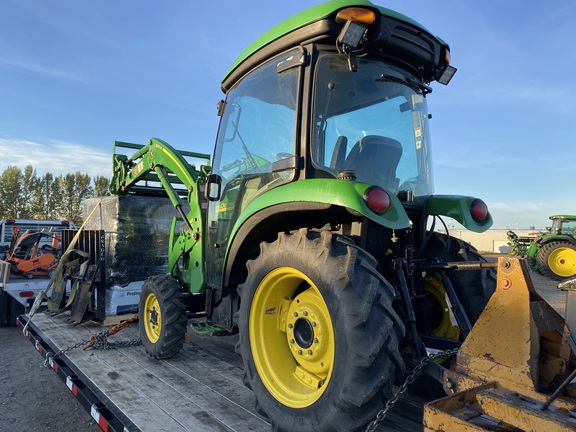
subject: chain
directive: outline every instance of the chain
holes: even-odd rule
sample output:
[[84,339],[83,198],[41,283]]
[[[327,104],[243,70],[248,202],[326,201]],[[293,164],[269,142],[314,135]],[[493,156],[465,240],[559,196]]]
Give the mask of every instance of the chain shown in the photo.
[[[94,344],[91,347],[95,349],[106,349],[104,350],[126,347],[134,346],[138,346],[142,344],[141,338],[139,337],[126,341],[112,342],[108,342],[107,333],[101,334],[100,333],[94,336],[96,340]],[[93,340],[91,338],[90,342]]]
[[131,323],[138,319],[138,315],[135,315],[134,317],[115,326],[110,329],[107,329],[93,335],[88,339],[81,341],[62,350],[55,354],[51,353],[47,354],[44,362],[45,366],[49,366],[50,359],[55,359],[60,357],[66,353],[83,346],[84,351],[90,348],[99,349],[115,349],[125,347],[138,346],[142,344],[141,338],[139,337],[126,341],[108,342],[108,337],[116,333],[126,327]]
[[45,358],[44,365],[49,366],[50,359],[56,359],[69,352],[81,347],[85,346],[91,342],[92,337],[98,338],[102,335],[106,335],[108,330],[104,330],[99,333],[95,335],[88,339],[79,342],[66,348],[61,350],[57,353],[48,352]]
[[457,353],[458,348],[447,350],[424,357],[421,361],[407,377],[403,384],[398,389],[391,399],[387,400],[385,407],[379,411],[375,418],[367,427],[365,431],[368,432],[373,432],[376,428],[384,419],[388,413],[397,402],[402,394],[407,390],[408,386],[414,382],[417,377],[421,374],[423,370],[429,362],[441,357],[446,357],[451,356]]

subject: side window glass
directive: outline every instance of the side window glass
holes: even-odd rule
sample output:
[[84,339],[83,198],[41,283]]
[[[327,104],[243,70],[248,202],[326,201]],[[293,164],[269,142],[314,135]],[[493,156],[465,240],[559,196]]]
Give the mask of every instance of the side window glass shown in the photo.
[[219,200],[209,202],[208,209],[209,244],[216,246],[208,251],[208,264],[207,273],[210,284],[219,285],[222,275],[222,266],[231,232],[240,215],[253,200],[270,189],[290,181],[296,170],[283,168],[291,164],[279,162],[295,155],[296,105],[299,67],[280,67],[286,62],[303,55],[299,49],[285,54],[263,65],[246,76],[228,93],[220,125],[213,162],[212,173],[218,176],[221,182]]
[[277,73],[277,62],[270,62],[244,79],[228,96],[224,116],[221,123],[213,169],[212,171],[222,176],[222,187],[225,191],[227,185],[234,182],[240,183],[251,179],[260,178],[252,183],[260,190],[286,181],[291,173],[280,173],[271,177],[273,163],[293,155],[295,146],[294,141],[297,68],[287,70],[281,73]]

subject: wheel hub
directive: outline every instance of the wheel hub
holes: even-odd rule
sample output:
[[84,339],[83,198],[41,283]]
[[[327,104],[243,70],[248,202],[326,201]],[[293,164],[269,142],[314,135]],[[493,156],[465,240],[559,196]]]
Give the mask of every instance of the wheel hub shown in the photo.
[[144,320],[144,327],[146,335],[150,342],[155,343],[159,340],[161,331],[162,321],[162,317],[160,309],[160,305],[158,299],[155,295],[151,293],[145,298],[144,309],[145,313]]
[[294,331],[295,341],[300,347],[304,348],[308,348],[312,345],[314,338],[314,331],[312,325],[309,320],[302,318],[298,318],[294,325]]
[[331,349],[331,341],[328,334],[330,323],[328,311],[323,308],[324,302],[316,291],[312,289],[308,289],[294,298],[289,307],[286,322],[286,335],[292,353],[297,363],[310,373],[321,375],[326,373],[333,360],[328,353]]
[[435,336],[452,340],[458,340],[460,335],[460,329],[453,319],[447,299],[446,292],[440,276],[436,273],[424,278],[424,284],[425,292],[430,303],[430,315],[428,318],[428,323]]
[[562,277],[570,277],[576,274],[576,252],[572,249],[565,247],[560,247],[550,253],[548,260],[549,267],[554,273]]
[[149,310],[148,311],[150,318],[150,323],[156,326],[158,325],[158,319],[159,315],[157,310],[154,307],[153,309]]
[[[311,405],[323,394],[328,384],[334,364],[335,349],[333,328],[328,308],[319,290],[304,274],[293,268],[283,267],[271,272],[261,281],[252,301],[249,324],[252,355],[260,377],[270,393],[280,402],[293,408],[303,408]],[[309,287],[295,295],[304,284]]]

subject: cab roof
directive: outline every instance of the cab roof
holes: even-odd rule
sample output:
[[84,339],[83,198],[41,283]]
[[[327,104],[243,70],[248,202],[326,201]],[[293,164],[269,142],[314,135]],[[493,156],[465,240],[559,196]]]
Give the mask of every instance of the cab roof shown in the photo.
[[[404,15],[389,9],[375,5],[370,0],[333,0],[315,6],[301,12],[285,20],[264,33],[250,44],[236,59],[230,67],[222,80],[224,91],[225,89],[224,83],[237,68],[245,61],[257,52],[269,44],[299,28],[303,27],[316,21],[324,19],[343,8],[350,7],[366,7],[378,11],[381,15],[390,17],[417,27],[428,33],[430,33],[424,26]],[[441,44],[445,43],[438,39]]]
[[554,220],[560,219],[565,220],[576,220],[576,215],[573,215],[564,214],[560,215],[553,215],[549,217],[549,219]]

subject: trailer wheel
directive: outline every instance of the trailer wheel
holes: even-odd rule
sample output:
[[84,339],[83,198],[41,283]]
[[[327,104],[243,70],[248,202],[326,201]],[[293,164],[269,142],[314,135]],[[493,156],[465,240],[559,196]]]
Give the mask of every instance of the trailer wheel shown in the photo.
[[9,311],[8,322],[7,326],[17,326],[17,319],[19,315],[25,314],[25,306],[20,303],[16,299],[12,298],[11,301],[11,306]]
[[[446,274],[450,280],[467,314],[471,324],[474,324],[482,312],[496,288],[496,269],[492,268],[469,271],[447,271]],[[447,262],[468,261],[482,261],[486,262],[487,260],[481,256],[473,246],[459,239],[436,232],[435,232],[427,243],[425,253],[427,258],[439,258]]]
[[262,243],[259,257],[247,263],[248,278],[239,288],[241,303],[236,319],[240,332],[237,351],[243,359],[245,384],[255,393],[257,409],[271,420],[274,430],[346,431],[353,430],[369,422],[390,396],[393,383],[403,374],[405,367],[399,353],[399,345],[404,335],[404,326],[392,308],[393,288],[376,270],[376,262],[370,255],[342,237],[326,232],[301,230],[290,234],[282,233],[274,243]]
[[0,327],[4,327],[9,325],[9,306],[11,298],[5,291],[0,291]]
[[16,320],[18,316],[25,313],[25,306],[24,306],[14,298],[4,291],[0,291],[0,327],[9,326],[17,326]]
[[187,325],[186,310],[182,297],[181,287],[175,278],[169,275],[159,275],[148,278],[143,286],[139,303],[139,325],[143,346],[149,355],[157,359],[162,359],[174,356],[183,347]]
[[563,280],[572,277],[576,274],[576,245],[568,242],[558,241],[555,241],[545,244],[541,247],[536,256],[539,271],[545,276],[554,280]]

